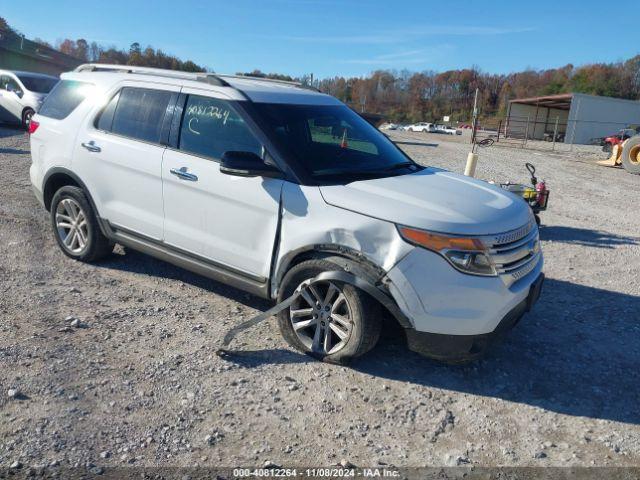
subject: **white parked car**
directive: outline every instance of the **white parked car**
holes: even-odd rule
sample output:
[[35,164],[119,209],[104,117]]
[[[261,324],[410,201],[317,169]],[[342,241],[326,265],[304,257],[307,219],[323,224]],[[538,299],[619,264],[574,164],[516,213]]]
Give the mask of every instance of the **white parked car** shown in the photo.
[[38,73],[17,71],[0,70],[0,120],[13,123],[20,123],[27,129],[30,120],[34,113],[36,112],[46,96],[59,80],[57,77]]
[[430,133],[435,132],[435,128],[433,124],[431,123],[421,122],[419,123],[418,123],[407,126],[406,130],[413,132],[426,132]]
[[441,125],[437,125],[434,130],[438,133],[440,133],[452,135],[462,135],[462,131],[459,129],[454,128],[449,126]]
[[410,349],[446,361],[466,361],[483,353],[492,340],[510,329],[538,299],[543,279],[543,260],[535,221],[528,204],[499,187],[440,169],[416,164],[379,131],[337,99],[291,83],[213,74],[195,74],[126,66],[86,65],[64,75],[30,123],[32,162],[30,174],[36,197],[50,213],[53,234],[63,253],[74,259],[91,263],[109,254],[116,242],[260,296],[282,302],[300,288],[302,294],[277,316],[283,337],[297,349],[331,362],[345,362],[372,349],[379,338],[383,306],[405,330]]
[[396,130],[398,129],[398,125],[393,123],[384,123],[378,128],[381,130]]

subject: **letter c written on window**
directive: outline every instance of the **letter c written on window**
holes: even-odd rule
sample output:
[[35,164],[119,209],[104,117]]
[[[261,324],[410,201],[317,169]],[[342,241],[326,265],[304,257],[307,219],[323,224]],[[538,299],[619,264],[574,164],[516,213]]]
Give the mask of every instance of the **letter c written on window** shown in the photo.
[[193,133],[193,134],[200,135],[200,132],[195,129],[195,123],[196,125],[199,121],[199,119],[198,118],[194,116],[195,117],[190,118],[188,122],[188,127],[189,131]]

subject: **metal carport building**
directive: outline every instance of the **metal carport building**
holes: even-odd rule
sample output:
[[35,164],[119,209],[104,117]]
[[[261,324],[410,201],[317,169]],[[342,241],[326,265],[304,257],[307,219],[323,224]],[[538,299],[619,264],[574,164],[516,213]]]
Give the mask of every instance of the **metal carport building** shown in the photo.
[[564,94],[515,99],[509,102],[506,124],[513,130],[521,130],[528,139],[542,140],[556,132],[564,137],[566,143],[587,144],[594,138],[606,136],[630,125],[640,125],[640,101],[575,93]]

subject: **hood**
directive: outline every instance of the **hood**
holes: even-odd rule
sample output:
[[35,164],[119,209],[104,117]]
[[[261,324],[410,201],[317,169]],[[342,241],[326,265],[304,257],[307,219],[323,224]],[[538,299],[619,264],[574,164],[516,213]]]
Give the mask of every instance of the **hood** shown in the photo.
[[489,183],[436,168],[428,168],[412,174],[354,182],[346,185],[321,186],[320,190],[325,201],[331,205],[398,224],[438,232],[463,235],[490,235],[516,229],[527,223],[531,217],[529,206],[519,197]]

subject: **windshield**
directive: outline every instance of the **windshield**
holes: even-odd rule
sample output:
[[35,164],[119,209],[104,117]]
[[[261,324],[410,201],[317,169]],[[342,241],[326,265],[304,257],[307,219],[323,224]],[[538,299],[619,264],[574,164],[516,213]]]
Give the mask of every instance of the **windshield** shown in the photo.
[[319,178],[331,176],[387,176],[407,173],[420,168],[401,152],[389,139],[347,106],[305,105],[254,103],[254,105],[275,143],[284,154],[293,156],[313,177]]
[[38,93],[49,93],[58,81],[58,79],[45,77],[26,75],[22,74],[17,76],[23,84],[27,90]]

